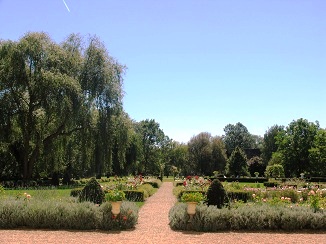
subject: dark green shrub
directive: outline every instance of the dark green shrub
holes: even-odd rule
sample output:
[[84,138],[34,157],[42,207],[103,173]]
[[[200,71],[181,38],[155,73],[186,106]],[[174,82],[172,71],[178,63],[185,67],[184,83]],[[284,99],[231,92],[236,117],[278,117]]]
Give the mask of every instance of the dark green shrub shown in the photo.
[[251,197],[252,193],[247,191],[241,190],[234,190],[230,191],[227,191],[227,195],[230,201],[242,201],[246,203]]
[[104,201],[105,195],[105,194],[100,185],[96,180],[95,178],[91,178],[81,192],[79,196],[79,200],[82,201],[88,201],[92,202],[96,204],[100,204]]
[[81,193],[82,189],[72,189],[70,193],[70,196],[75,197],[79,197]]
[[264,182],[264,186],[267,187],[278,187],[279,184],[276,182]]
[[217,179],[215,179],[211,184],[208,189],[207,194],[207,200],[206,202],[208,206],[213,205],[218,207],[216,208],[221,208],[224,206],[229,204],[229,200],[226,192],[223,186],[219,180]]
[[136,202],[143,202],[145,199],[144,195],[144,191],[140,190],[142,191],[134,190],[125,190],[124,192],[127,200],[129,201]]

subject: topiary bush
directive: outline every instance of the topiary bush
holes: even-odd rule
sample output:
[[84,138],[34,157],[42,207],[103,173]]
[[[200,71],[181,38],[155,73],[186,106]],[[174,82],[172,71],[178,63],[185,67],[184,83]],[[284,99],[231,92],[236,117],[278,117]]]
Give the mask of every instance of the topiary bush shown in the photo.
[[207,199],[206,204],[210,206],[211,205],[217,206],[217,208],[221,208],[229,204],[229,200],[226,192],[221,182],[217,179],[214,179],[208,189],[207,194]]
[[88,201],[92,202],[96,204],[102,204],[105,198],[105,194],[101,186],[97,181],[95,178],[91,178],[81,192],[80,191],[79,199],[81,202],[84,201]]

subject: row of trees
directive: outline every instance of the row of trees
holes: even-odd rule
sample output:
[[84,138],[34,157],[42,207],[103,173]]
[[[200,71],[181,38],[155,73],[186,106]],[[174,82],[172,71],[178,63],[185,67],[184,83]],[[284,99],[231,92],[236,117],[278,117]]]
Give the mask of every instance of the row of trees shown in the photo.
[[[245,126],[240,123],[227,125],[224,129],[225,135],[221,137],[215,137],[206,132],[193,136],[187,144],[179,143],[170,139],[163,131],[155,120],[148,119],[138,122],[131,119],[123,109],[123,76],[126,68],[109,55],[102,42],[94,36],[86,40],[78,35],[71,35],[61,44],[54,43],[46,33],[28,33],[18,41],[0,41],[0,179],[12,178],[28,180],[34,178],[51,177],[58,174],[76,178],[117,174],[124,175],[137,173],[154,174],[201,174],[210,175],[215,171],[232,175],[244,175],[258,172],[261,176],[268,165],[281,164],[288,176],[303,173],[318,175],[326,174],[326,131],[320,128],[318,123],[311,123],[303,119],[294,121],[286,128],[276,125],[270,128],[263,137],[250,134]],[[263,153],[252,157],[247,149],[255,149]]]

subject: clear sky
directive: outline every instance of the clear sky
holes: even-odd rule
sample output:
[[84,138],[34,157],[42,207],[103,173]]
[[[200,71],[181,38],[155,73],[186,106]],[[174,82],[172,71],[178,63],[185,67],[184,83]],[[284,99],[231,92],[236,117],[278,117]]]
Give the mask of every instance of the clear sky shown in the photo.
[[54,41],[59,43],[72,33],[79,33],[83,35],[96,35],[104,42],[110,54],[127,67],[124,84],[124,109],[133,120],[155,119],[168,137],[181,142],[188,142],[191,137],[201,132],[210,132],[213,136],[224,134],[223,128],[228,124],[243,123],[252,134],[263,135],[268,128],[276,124],[286,126],[294,120],[301,118],[314,122],[318,120],[322,128],[326,128],[326,0],[64,0],[0,0],[0,39],[17,40],[29,31],[43,31],[48,33]]

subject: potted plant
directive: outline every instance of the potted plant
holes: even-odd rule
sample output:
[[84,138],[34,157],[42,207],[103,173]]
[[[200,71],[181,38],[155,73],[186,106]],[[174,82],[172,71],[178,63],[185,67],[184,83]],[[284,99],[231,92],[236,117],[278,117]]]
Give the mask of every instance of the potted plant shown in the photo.
[[181,201],[187,203],[187,213],[192,216],[193,215],[195,214],[196,209],[196,205],[200,202],[205,200],[205,196],[200,192],[184,192],[181,197]]
[[112,207],[111,213],[115,215],[115,216],[119,214],[120,212],[121,204],[124,199],[125,201],[125,194],[123,191],[116,189],[112,190],[109,190],[105,195],[105,200],[110,202]]

